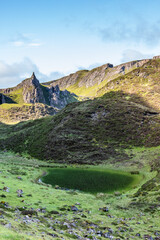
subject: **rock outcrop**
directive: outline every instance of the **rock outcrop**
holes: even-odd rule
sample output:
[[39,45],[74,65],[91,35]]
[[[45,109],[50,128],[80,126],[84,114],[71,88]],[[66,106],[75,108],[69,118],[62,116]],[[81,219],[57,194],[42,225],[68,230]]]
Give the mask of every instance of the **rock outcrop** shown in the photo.
[[[48,86],[43,86],[36,77],[34,73],[33,73],[31,77],[23,81],[15,87],[14,88],[2,89],[0,90],[1,94],[0,99],[0,104],[5,103],[5,99],[6,97],[15,98],[15,103],[27,103],[28,104],[42,103],[56,108],[61,109],[67,105],[69,103],[76,101],[75,95],[71,94],[68,90],[62,91],[60,90],[58,85],[52,86],[46,87]],[[17,99],[22,99],[18,102],[18,100]]]
[[23,81],[23,97],[24,103],[42,103],[46,104],[45,98],[41,86],[34,73],[33,73],[31,77],[32,78],[27,79]]
[[42,117],[55,115],[58,111],[58,109],[50,106],[39,103],[34,103],[36,104],[25,104],[21,105],[17,104],[13,104],[6,108],[1,105],[0,110],[0,122],[7,123],[15,123],[28,120],[42,118]]
[[63,90],[63,89],[67,89],[75,85],[79,88],[83,87],[88,88],[92,87],[96,84],[97,85],[99,85],[105,80],[109,81],[114,79],[118,76],[123,75],[127,73],[135,68],[141,67],[144,64],[149,61],[149,59],[145,59],[143,60],[139,60],[126,63],[119,65],[114,67],[112,64],[108,63],[100,67],[95,68],[89,71],[90,70],[82,70],[70,75],[49,83],[50,86],[55,86],[58,84],[59,88]]
[[154,56],[153,59],[160,59],[160,55],[156,56]]
[[0,95],[0,104],[6,103],[5,97],[1,92]]
[[67,90],[61,91],[60,90],[58,85],[54,86],[56,87],[51,86],[48,90],[49,94],[49,105],[55,107],[59,108],[60,109],[64,108],[70,101],[71,103],[71,97],[72,97],[74,96],[70,94]]
[[0,93],[0,104],[9,103],[14,103],[14,101],[10,98],[6,96],[2,93]]

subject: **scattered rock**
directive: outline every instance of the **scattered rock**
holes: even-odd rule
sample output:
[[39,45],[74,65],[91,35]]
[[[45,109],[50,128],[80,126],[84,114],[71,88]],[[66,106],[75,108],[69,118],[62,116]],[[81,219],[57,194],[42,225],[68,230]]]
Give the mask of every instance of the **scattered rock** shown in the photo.
[[121,193],[117,191],[118,192],[114,192],[115,197],[116,196],[120,196],[121,194]]
[[6,195],[2,194],[1,196],[0,194],[0,197],[5,198],[6,198]]
[[109,212],[109,209],[106,207],[102,207],[104,208],[100,208],[98,209],[104,212]]
[[17,192],[17,196],[19,197],[23,197],[23,190],[19,189],[15,192]]
[[20,213],[23,215],[29,215],[27,216],[37,215],[37,212],[34,210],[24,210]]
[[22,180],[22,177],[18,176],[17,175],[17,179]]
[[79,211],[77,207],[75,206],[71,206],[71,211]]
[[50,214],[59,214],[59,212],[54,210],[50,211]]
[[9,188],[5,186],[3,189],[3,191],[8,192],[9,192]]

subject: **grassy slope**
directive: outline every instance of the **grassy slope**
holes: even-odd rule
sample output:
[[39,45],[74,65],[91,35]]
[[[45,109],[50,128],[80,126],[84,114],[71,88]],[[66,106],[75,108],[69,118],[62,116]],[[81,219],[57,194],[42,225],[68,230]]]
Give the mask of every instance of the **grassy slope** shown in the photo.
[[[113,69],[107,69],[105,75],[102,82],[98,83],[98,79],[95,81],[96,77],[93,80],[96,82],[92,87],[86,86],[86,76],[90,77],[90,75],[98,70],[94,69],[88,72],[85,71],[81,73],[79,73],[76,82],[66,87],[69,91],[74,93],[81,97],[87,97],[91,98],[103,96],[106,93],[113,91],[122,91],[127,94],[132,95],[137,95],[137,97],[141,97],[146,104],[158,111],[160,110],[160,96],[159,92],[160,66],[160,59],[154,59],[150,60],[140,67],[136,68],[134,66],[128,70],[125,75],[121,74],[122,73],[117,74],[116,71],[112,73]],[[63,83],[64,80],[59,79],[61,80],[57,80],[63,90],[63,84],[65,87],[65,82]],[[100,66],[99,72],[101,68]]]
[[97,92],[109,82],[116,78],[133,71],[135,69],[139,66],[141,66],[146,62],[149,60],[145,60],[143,61],[134,61],[126,63],[113,67],[109,66],[109,64],[103,65],[99,67],[93,69],[89,71],[90,70],[82,70],[64,77],[60,79],[53,81],[48,82],[43,84],[50,86],[48,85],[52,84],[54,85],[58,84],[61,90],[67,89],[69,91],[74,93],[83,99],[88,98],[93,98],[97,96]]
[[23,104],[24,103],[23,98],[23,94],[22,96],[23,92],[23,88],[18,88],[20,89],[15,89],[15,90],[8,94],[4,94],[7,96],[11,99],[16,103],[19,104]]
[[143,102],[149,106],[157,110],[160,110],[160,95],[159,90],[160,90],[159,86],[160,80],[160,59],[156,59],[158,60],[151,60],[146,63],[141,67],[136,69],[129,73],[123,76],[117,78],[109,82],[96,92],[99,97],[103,95],[107,92],[109,92],[114,89],[114,91],[122,91],[126,93],[127,94],[133,95],[135,94],[139,97],[143,98]]
[[[28,158],[6,153],[0,153],[1,166],[2,174],[0,174],[0,181],[5,183],[1,186],[6,186],[10,188],[10,193],[3,192],[6,196],[4,201],[9,203],[12,210],[5,208],[2,202],[0,206],[1,211],[5,209],[5,218],[0,221],[2,225],[6,225],[8,221],[12,223],[12,228],[8,231],[8,227],[0,228],[2,235],[1,239],[50,239],[49,232],[57,234],[60,238],[76,238],[75,232],[84,238],[86,233],[86,226],[90,229],[94,229],[108,232],[110,228],[113,230],[113,236],[122,239],[131,238],[138,239],[145,238],[145,234],[153,237],[157,234],[160,234],[159,215],[160,174],[159,173],[160,138],[159,129],[160,119],[156,112],[159,107],[155,103],[156,96],[158,96],[158,76],[159,62],[158,59],[155,63],[157,67],[157,79],[154,66],[151,72],[151,67],[146,68],[149,73],[149,85],[144,84],[145,78],[137,78],[136,74],[141,74],[142,68],[132,71],[133,79],[131,80],[128,76],[119,79],[120,84],[116,84],[116,80],[105,90],[103,89],[98,93],[103,95],[105,91],[110,91],[113,85],[115,91],[109,92],[102,97],[91,101],[71,104],[55,116],[33,121],[24,122],[12,126],[0,123],[0,145],[1,149],[10,149]],[[102,167],[117,168],[124,170],[140,170],[144,177],[143,181],[140,185],[126,193],[116,197],[112,194],[99,194],[95,196],[88,194],[76,193],[53,189],[49,186],[42,186],[30,181],[40,175],[44,170],[36,167],[37,165],[47,167],[52,163],[43,161],[42,163],[34,159],[29,159],[30,156],[42,159],[47,159],[63,163],[84,163],[95,164],[103,162],[108,165]],[[20,207],[32,208],[37,209],[43,207],[47,207],[47,223],[46,216],[39,214],[40,223],[27,225],[20,221],[16,222],[15,209],[17,205]],[[67,210],[68,206],[75,205],[76,202],[80,202],[80,209],[84,209],[82,213],[78,212],[76,216],[71,212]],[[66,222],[69,224],[73,223],[78,216],[77,228],[75,226],[72,235],[62,223]],[[54,221],[58,219],[60,223],[53,224],[49,211],[53,210],[59,211],[60,215],[52,215]],[[23,188],[25,193],[23,199],[17,198],[15,190]],[[151,97],[145,98],[145,94],[142,85],[148,92],[153,93],[153,102]],[[98,211],[99,207],[109,206],[109,213]],[[32,234],[37,229],[36,235],[30,236],[24,235],[29,233]],[[22,182],[15,177],[18,175],[22,175]],[[26,197],[32,192],[33,197]],[[132,80],[133,82],[129,91],[128,89]],[[129,85],[126,88],[123,80]],[[93,227],[93,224],[97,224],[98,228]],[[18,231],[17,235],[11,231]],[[152,110],[147,107],[152,105]],[[50,227],[56,228],[55,232]],[[140,232],[140,237],[135,235]],[[150,172],[151,169],[158,172]],[[22,171],[27,174],[23,176]],[[64,233],[60,233],[63,228]],[[87,232],[89,236],[93,235]],[[139,89],[137,94],[134,93]],[[19,234],[23,232],[23,236]]]
[[[102,71],[103,66],[101,67],[95,68],[89,71],[87,70],[83,70],[76,72],[75,75],[77,75],[75,84],[74,81],[69,84],[66,87],[65,81],[62,79],[64,78],[54,81],[59,85],[62,90],[66,89],[69,91],[74,93],[78,96],[84,98],[86,97],[93,98],[96,96],[98,96],[97,93],[101,88],[105,86],[108,82],[118,77],[124,75],[121,73],[117,73],[114,69],[114,72],[112,68],[105,69],[105,75],[102,82],[98,83],[99,78],[103,78],[101,76],[97,76],[98,72]],[[90,78],[92,74],[95,75],[95,79],[93,76],[93,81],[96,83],[92,86],[90,86],[86,87],[86,84],[87,78]],[[134,66],[128,70],[124,71],[127,73],[130,72],[135,69],[135,66]],[[70,76],[71,80],[74,75],[74,74],[71,74]],[[53,82],[48,82],[48,84],[52,83]],[[61,84],[62,81],[63,82],[63,81],[65,82]]]
[[[141,67],[137,68],[133,65],[134,66],[128,69],[125,75],[122,75],[122,73],[117,74],[116,68],[109,68],[105,70],[105,76],[101,76],[100,72],[104,73],[102,72],[103,66],[98,68],[93,69],[90,71],[83,70],[75,73],[75,78],[73,73],[70,77],[72,81],[73,77],[73,84],[70,83],[67,87],[64,87],[60,85],[63,90],[67,88],[67,90],[74,93],[78,96],[80,100],[84,98],[91,98],[101,96],[107,92],[114,91],[122,91],[128,94],[135,94],[138,96],[143,97],[144,101],[149,105],[157,110],[160,110],[159,93],[159,89],[158,84],[159,78],[160,60],[151,60],[146,63]],[[15,88],[13,88],[11,92],[6,95],[9,99],[15,103],[20,104],[24,104],[22,93],[23,93],[23,87]],[[95,84],[91,87],[85,85],[88,77],[89,79],[92,75],[96,77],[92,80]],[[46,85],[41,85],[47,103],[48,105],[48,93],[46,90]],[[99,78],[103,78],[103,82],[99,82]],[[73,102],[73,97],[68,101]],[[61,83],[61,80],[58,80],[57,83]],[[64,85],[66,84],[62,77],[62,81],[64,81]],[[14,105],[10,105],[10,107]]]
[[28,120],[33,119],[35,119],[50,115],[54,115],[58,110],[55,108],[40,103],[32,104],[10,104],[7,103],[0,105],[0,121],[7,124],[14,124],[19,122]]
[[[38,161],[34,159],[26,158],[7,152],[4,153],[0,152],[0,166],[1,172],[0,176],[1,188],[5,186],[9,188],[9,192],[1,191],[6,197],[1,198],[0,206],[1,216],[3,216],[0,220],[0,231],[2,240],[7,239],[17,240],[20,239],[41,239],[48,240],[54,238],[49,234],[54,234],[58,237],[54,239],[77,239],[77,235],[83,238],[91,238],[95,235],[98,239],[98,232],[107,233],[116,238],[124,239],[129,238],[140,239],[145,238],[144,235],[155,236],[155,234],[160,234],[159,229],[160,228],[159,221],[158,197],[160,192],[160,185],[158,181],[156,183],[156,172],[146,173],[146,169],[138,168],[144,176],[143,180],[134,188],[120,194],[107,194],[101,193],[94,195],[76,191],[57,190],[47,185],[35,183],[35,179],[42,174],[49,165],[53,167],[54,165]],[[152,181],[154,176],[154,187],[150,188],[146,196],[142,186],[147,181]],[[105,166],[98,166],[103,169],[108,168],[118,169],[128,171],[133,170],[133,166],[123,167],[116,167],[115,165]],[[23,190],[23,197],[18,198],[16,192],[19,188]],[[79,212],[72,212],[70,209],[71,206],[77,206]],[[23,215],[24,209],[33,211],[33,214]],[[98,208],[108,207],[109,211],[104,212]],[[18,180],[17,176],[21,176],[22,180]],[[51,211],[58,211],[55,215]],[[139,233],[140,237],[135,235]],[[106,239],[101,236],[100,239]],[[137,196],[140,191],[141,194]]]
[[59,162],[92,163],[92,164],[104,161],[109,161],[113,158],[119,160],[125,159],[129,156],[125,153],[125,149],[129,147],[140,146],[152,147],[160,144],[159,126],[160,122],[159,114],[157,115],[155,111],[134,102],[133,103],[134,98],[143,104],[142,100],[136,96],[132,97],[132,101],[128,100],[131,96],[127,95],[122,92],[111,92],[100,98],[80,103],[74,103],[69,105],[59,113],[53,117],[48,117],[44,119],[22,123],[12,126],[12,132],[8,135],[6,140],[0,140],[1,146],[8,148],[21,153],[25,152],[36,158],[52,160]]
[[[5,94],[5,99],[6,103],[4,104],[0,104],[0,121],[8,124],[9,123],[13,124],[21,121],[25,121],[31,119],[37,119],[46,116],[51,115],[51,116],[55,114],[61,106],[51,107],[49,101],[49,95],[46,86],[41,85],[41,86],[44,96],[46,104],[40,103],[32,104],[28,104],[24,103],[23,96],[23,87],[17,88],[12,88],[11,92],[7,94]],[[70,94],[68,97],[67,101],[68,103],[77,102],[77,98]],[[64,100],[64,96],[61,91],[59,97],[63,102]],[[29,87],[28,90],[29,92]]]

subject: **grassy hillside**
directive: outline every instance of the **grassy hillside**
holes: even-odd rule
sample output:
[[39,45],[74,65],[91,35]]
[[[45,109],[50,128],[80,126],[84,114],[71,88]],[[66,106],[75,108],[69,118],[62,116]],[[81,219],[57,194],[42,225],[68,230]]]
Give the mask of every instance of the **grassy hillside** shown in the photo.
[[[69,167],[65,165],[55,165],[32,159],[8,152],[0,152],[0,167],[1,171],[0,176],[1,188],[0,215],[0,239],[5,240],[30,240],[71,239],[104,239],[108,238],[123,239],[158,239],[160,235],[159,210],[159,200],[160,186],[156,172],[147,172],[142,168],[138,168],[143,178],[134,188],[117,192],[91,194],[76,190],[55,188],[50,185],[43,183],[37,180],[50,168],[55,168],[59,167],[63,170]],[[124,168],[122,166],[116,169],[115,165],[105,166],[98,166],[105,171],[109,168],[115,168],[117,172],[126,171],[126,174],[132,176],[129,172],[133,170],[133,166]],[[86,166],[85,168],[81,166],[73,166],[68,169],[79,170],[96,171],[97,167]],[[148,189],[146,194],[146,184]],[[20,189],[23,192],[19,194]]]
[[69,91],[74,93],[80,97],[84,98],[89,97],[89,98],[93,98],[97,96],[97,92],[102,88],[108,83],[113,80],[130,72],[142,66],[147,62],[150,60],[145,59],[147,60],[135,61],[134,61],[126,63],[113,67],[113,65],[109,63],[93,69],[89,71],[90,70],[82,70],[57,80],[46,83],[48,85],[50,85],[55,86],[57,83],[62,90],[66,89]]
[[[46,112],[42,111],[44,106],[50,111],[49,106],[37,104],[1,104],[0,109],[0,174],[1,190],[0,213],[0,225],[1,239],[54,239],[104,239],[108,238],[123,239],[160,239],[160,225],[159,221],[160,211],[160,157],[160,135],[159,94],[159,80],[160,60],[151,60],[127,74],[99,84],[100,88],[95,85],[93,91],[98,97],[92,100],[72,103],[60,111],[56,115],[34,120],[30,120],[13,125],[9,125],[3,122],[8,115],[8,119],[16,118],[22,121],[26,114],[32,119],[34,114],[45,116]],[[101,183],[101,193],[99,185],[104,173],[111,173],[107,182],[114,182],[115,178],[111,178],[116,169],[116,179],[121,176],[117,186],[112,189],[106,190]],[[89,178],[88,172],[92,173],[91,182],[97,187],[96,191],[89,191],[87,182]],[[40,181],[41,176],[49,182],[54,180],[53,187]],[[49,175],[45,176],[48,172],[53,175],[58,169],[60,180]],[[70,178],[69,185],[56,186],[62,184],[66,178]],[[85,77],[88,72],[81,72],[81,77]],[[81,78],[75,88],[80,88]],[[129,185],[124,185],[125,175]],[[75,182],[76,172],[80,181]],[[134,185],[129,181],[134,178]],[[86,190],[85,194],[78,189]],[[46,93],[45,86],[42,92]]]
[[11,124],[32,119],[36,119],[50,115],[53,115],[57,113],[58,111],[58,109],[45,105],[40,103],[32,104],[11,104],[5,103],[0,105],[0,120],[2,123]]
[[101,88],[97,91],[97,96],[101,96],[108,92],[113,91],[111,90],[118,91],[122,91],[130,95],[135,94],[139,97],[143,98],[143,102],[149,106],[157,110],[160,110],[160,86],[159,88],[160,82],[160,59],[153,59],[155,60],[151,60],[146,63],[141,67],[136,69],[125,75],[117,78],[107,83]]
[[27,153],[36,158],[52,160],[57,162],[84,163],[92,163],[92,164],[104,161],[108,161],[113,158],[118,159],[126,159],[127,155],[124,150],[131,147],[140,146],[151,147],[160,145],[160,119],[159,114],[154,110],[144,105],[146,105],[141,98],[134,95],[128,95],[121,92],[110,92],[102,97],[93,100],[77,103],[72,103],[53,117],[49,117],[12,126],[12,130],[4,140],[2,134],[0,142],[1,147],[13,150],[20,153]]
[[[63,107],[68,103],[77,101],[77,97],[80,100],[88,99],[92,99],[96,97],[100,97],[107,93],[113,92],[117,92],[121,91],[127,95],[128,100],[139,103],[152,108],[156,111],[160,111],[160,105],[159,82],[160,76],[159,72],[160,68],[160,59],[153,59],[149,60],[135,61],[119,65],[115,67],[110,64],[106,64],[100,67],[90,70],[83,70],[62,78],[56,81],[52,81],[44,84],[39,84],[39,91],[41,92],[37,101],[43,102],[49,105],[50,104],[48,87],[56,86],[58,84],[61,90],[67,89],[70,93],[71,92],[77,95],[75,96],[68,93],[68,96],[65,100],[65,93],[60,91],[58,95],[58,102],[54,99],[55,106],[61,109],[62,108],[61,103],[63,102]],[[27,79],[20,83],[17,87],[6,90],[0,90],[0,92],[5,92],[5,99],[7,103],[17,103],[15,104],[25,105],[24,101],[24,93],[23,89],[25,85],[31,79]],[[3,110],[1,119],[5,122],[5,117],[7,120],[7,124],[9,121],[9,116],[13,115],[15,107],[11,114],[8,110],[8,113],[5,105],[5,113]],[[36,115],[32,116],[28,116],[23,120],[34,119]],[[30,85],[27,85],[27,87],[25,92],[26,96],[30,90]],[[10,122],[14,121],[14,117],[10,117]],[[11,104],[8,108],[14,107],[14,104]],[[21,108],[26,108],[25,106]],[[46,111],[46,116],[48,113]],[[33,93],[30,95],[34,95]],[[20,117],[20,121],[22,120]],[[20,110],[17,111],[21,112]]]
[[60,109],[64,108],[68,104],[77,101],[75,94],[71,94],[66,90],[61,92],[58,86],[49,88],[40,84],[34,73],[33,72],[31,78],[26,79],[19,84],[15,87],[6,89],[0,89],[0,121],[7,123],[13,123],[33,119],[39,118],[44,116],[53,115]]
[[160,81],[160,59],[151,59],[142,61],[138,64],[139,63],[134,63],[133,65],[130,63],[123,64],[115,67],[106,67],[106,65],[94,69],[90,71],[80,71],[76,73],[58,80],[49,84],[58,84],[63,89],[65,88],[70,91],[78,95],[79,97],[90,98],[100,97],[109,92],[114,91],[122,91],[127,94],[129,94],[132,101],[132,94],[135,101],[135,94],[138,100],[139,96],[142,99],[146,106],[153,108],[158,111],[160,110],[160,87],[159,89]]

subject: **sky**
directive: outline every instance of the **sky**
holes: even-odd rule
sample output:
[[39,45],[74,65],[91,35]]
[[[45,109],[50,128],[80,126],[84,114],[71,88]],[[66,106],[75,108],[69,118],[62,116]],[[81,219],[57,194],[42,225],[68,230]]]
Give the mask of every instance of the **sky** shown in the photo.
[[151,58],[156,55],[160,55],[160,17],[159,13],[160,5],[160,0],[57,0],[0,0],[0,88],[10,87],[14,86],[27,77],[30,77],[33,71],[34,71],[38,79],[43,82],[56,79],[82,69],[91,69],[106,63],[111,63],[115,65],[129,61],[147,58]]

